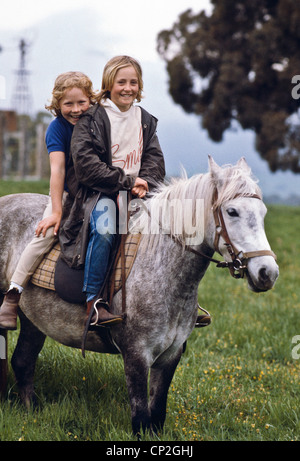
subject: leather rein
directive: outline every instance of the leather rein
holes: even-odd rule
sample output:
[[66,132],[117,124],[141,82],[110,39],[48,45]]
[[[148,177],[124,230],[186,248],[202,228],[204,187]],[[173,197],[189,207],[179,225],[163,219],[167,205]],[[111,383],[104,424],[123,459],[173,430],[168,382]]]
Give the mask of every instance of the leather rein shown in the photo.
[[[276,256],[274,252],[270,250],[260,250],[249,252],[240,251],[235,247],[231,241],[227,231],[222,211],[221,206],[216,207],[215,205],[218,195],[216,188],[213,195],[213,203],[212,207],[215,224],[215,231],[214,248],[220,255],[219,244],[220,238],[222,237],[224,241],[231,259],[231,262],[222,261],[212,258],[189,246],[184,247],[186,250],[205,258],[217,264],[217,267],[229,269],[231,275],[235,278],[243,278],[247,269],[248,260],[255,257],[264,256],[272,256],[276,261]],[[237,194],[234,198],[241,197],[247,197],[262,200],[257,194],[241,195]]]

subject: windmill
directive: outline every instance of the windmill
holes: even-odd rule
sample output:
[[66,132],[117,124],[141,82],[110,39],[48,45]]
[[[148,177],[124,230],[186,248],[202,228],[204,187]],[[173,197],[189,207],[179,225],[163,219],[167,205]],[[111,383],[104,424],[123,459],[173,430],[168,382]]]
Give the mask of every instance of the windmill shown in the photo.
[[[18,40],[19,62],[19,67],[15,72],[16,78],[11,101],[12,110],[2,112],[1,117],[2,121],[0,129],[0,175],[5,176],[13,171],[18,176],[23,178],[28,174],[30,150],[30,135],[29,131],[30,117],[32,113],[32,99],[30,90],[28,77],[30,73],[26,67],[26,61],[28,50],[31,45],[28,40],[22,38]],[[17,143],[16,160],[16,166],[13,168],[12,155],[9,146],[11,142]],[[16,127],[14,131],[9,130],[7,125],[8,115],[14,114]],[[0,52],[5,51],[11,51],[16,48],[11,46],[4,49],[0,45]]]
[[30,115],[32,111],[32,98],[29,86],[29,81],[28,77],[30,73],[26,68],[26,56],[28,49],[31,45],[23,39],[20,39],[19,44],[20,57],[19,64],[19,68],[15,71],[16,77],[16,82],[12,98],[12,106],[15,111],[20,115]]

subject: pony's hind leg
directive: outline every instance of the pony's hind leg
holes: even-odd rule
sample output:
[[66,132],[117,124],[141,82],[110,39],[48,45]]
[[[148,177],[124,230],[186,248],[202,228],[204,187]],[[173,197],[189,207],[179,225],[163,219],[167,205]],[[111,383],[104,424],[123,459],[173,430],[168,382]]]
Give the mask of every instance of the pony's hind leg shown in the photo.
[[33,325],[21,311],[19,311],[19,315],[21,323],[21,327],[17,345],[13,354],[11,362],[19,389],[21,399],[27,408],[34,402],[34,374],[37,357],[43,346],[46,336]]
[[151,369],[150,376],[150,402],[151,422],[153,430],[156,432],[163,429],[166,416],[167,397],[169,388],[177,366],[181,358],[183,346],[174,357],[162,363],[154,365]]

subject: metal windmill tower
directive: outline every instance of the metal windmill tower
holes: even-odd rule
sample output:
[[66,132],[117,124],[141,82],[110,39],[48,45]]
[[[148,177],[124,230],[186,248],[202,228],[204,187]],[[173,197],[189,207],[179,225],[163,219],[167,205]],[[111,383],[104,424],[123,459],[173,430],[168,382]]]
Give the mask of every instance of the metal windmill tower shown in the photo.
[[15,72],[16,76],[16,82],[14,92],[12,98],[12,105],[14,109],[20,115],[30,115],[32,111],[32,98],[29,86],[28,77],[30,73],[26,68],[26,54],[28,49],[30,45],[22,38],[19,43],[20,56],[19,67]]

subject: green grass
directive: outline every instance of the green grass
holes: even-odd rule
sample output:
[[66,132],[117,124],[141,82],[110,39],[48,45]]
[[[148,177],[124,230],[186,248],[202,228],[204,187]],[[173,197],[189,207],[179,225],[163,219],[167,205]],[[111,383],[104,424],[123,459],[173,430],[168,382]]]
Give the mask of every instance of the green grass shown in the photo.
[[27,181],[0,180],[0,196],[12,194],[17,193],[25,193],[29,192],[34,193],[39,193],[49,195],[49,180]]
[[[164,431],[153,439],[147,434],[144,440],[167,441],[283,441],[300,440],[299,380],[300,372],[300,360],[292,357],[293,337],[300,334],[299,310],[300,306],[300,265],[299,261],[300,245],[300,208],[277,206],[270,206],[266,219],[266,230],[272,249],[277,255],[280,268],[280,276],[274,289],[267,293],[257,294],[248,291],[245,280],[234,280],[226,270],[210,266],[199,288],[199,303],[213,315],[213,323],[207,328],[194,330],[188,341],[187,348],[177,369],[169,391],[167,419]],[[37,363],[36,376],[37,409],[26,411],[20,403],[13,375],[10,368],[7,397],[0,405],[0,440],[48,441],[131,441],[135,440],[131,432],[130,413],[122,360],[119,356],[102,355],[88,352],[86,359],[82,359],[80,351],[71,349],[47,339]],[[16,343],[18,332],[9,332],[9,357]]]

